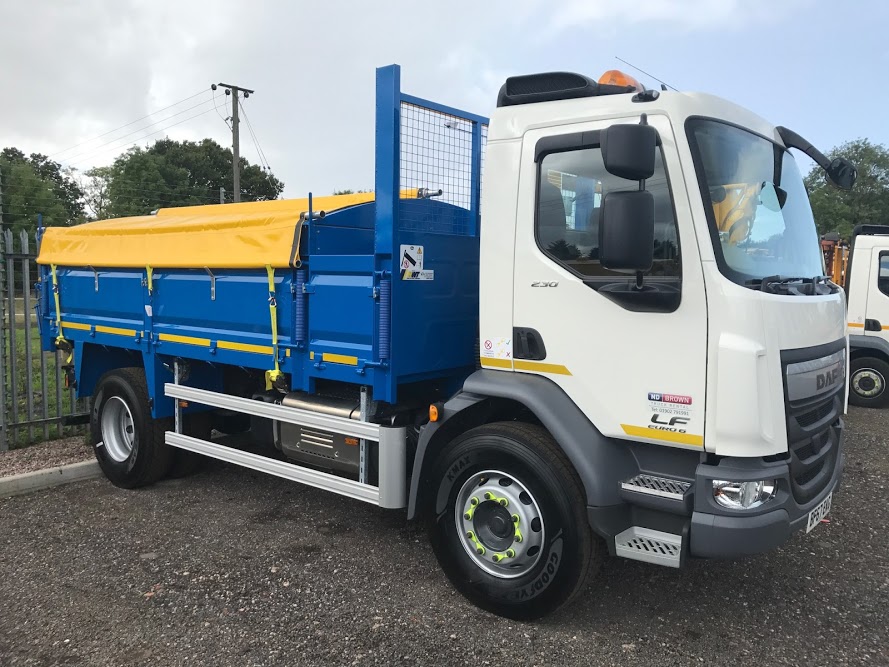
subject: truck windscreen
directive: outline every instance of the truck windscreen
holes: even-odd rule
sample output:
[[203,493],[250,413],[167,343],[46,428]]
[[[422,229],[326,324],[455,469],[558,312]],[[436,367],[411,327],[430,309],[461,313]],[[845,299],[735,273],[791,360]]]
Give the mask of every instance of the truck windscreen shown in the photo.
[[756,286],[764,277],[801,278],[810,279],[823,274],[823,262],[816,229],[804,184],[795,161],[787,150],[762,136],[722,122],[704,119],[690,119],[687,129],[718,263],[724,275],[741,285]]

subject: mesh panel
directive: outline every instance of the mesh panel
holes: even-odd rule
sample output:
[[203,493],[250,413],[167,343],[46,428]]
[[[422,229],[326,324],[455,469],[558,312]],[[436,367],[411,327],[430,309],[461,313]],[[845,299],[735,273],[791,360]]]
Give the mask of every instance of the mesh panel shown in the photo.
[[[402,207],[399,219],[399,228],[406,230],[423,230],[446,234],[471,235],[476,228],[470,216],[478,213],[472,210],[473,198],[472,158],[473,128],[472,121],[402,101],[400,112],[400,189],[402,199],[418,198],[423,191],[434,193],[441,190],[442,194],[432,198],[466,210],[465,214],[458,211],[456,215],[430,220],[428,207]],[[487,125],[481,127],[481,159],[483,164]]]

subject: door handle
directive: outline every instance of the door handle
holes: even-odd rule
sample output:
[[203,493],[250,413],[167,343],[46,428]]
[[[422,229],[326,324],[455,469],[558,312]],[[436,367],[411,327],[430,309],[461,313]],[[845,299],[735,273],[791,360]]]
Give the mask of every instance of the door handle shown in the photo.
[[879,320],[873,319],[865,319],[864,328],[865,331],[882,331],[882,326]]
[[533,360],[542,360],[546,358],[546,351],[542,337],[539,332],[531,328],[515,327],[513,333],[514,348],[513,353],[514,358],[518,359]]

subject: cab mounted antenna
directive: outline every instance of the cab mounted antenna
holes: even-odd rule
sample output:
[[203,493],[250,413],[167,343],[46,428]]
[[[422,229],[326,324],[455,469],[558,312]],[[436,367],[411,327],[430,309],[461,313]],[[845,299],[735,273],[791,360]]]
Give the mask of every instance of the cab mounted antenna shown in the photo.
[[631,63],[617,56],[615,56],[616,59],[641,73],[653,79],[661,84],[661,90],[667,90],[668,87],[678,92],[678,89],[671,85],[666,83],[660,79],[641,69],[637,67]]

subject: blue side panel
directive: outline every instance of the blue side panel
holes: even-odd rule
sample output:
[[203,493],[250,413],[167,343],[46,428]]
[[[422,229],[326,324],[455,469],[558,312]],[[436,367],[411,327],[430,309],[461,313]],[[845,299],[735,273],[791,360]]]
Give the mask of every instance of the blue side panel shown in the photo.
[[[479,239],[471,234],[469,211],[432,200],[401,200],[401,211],[411,216],[411,230],[397,230],[398,245],[424,246],[424,271],[432,271],[433,280],[406,280],[407,273],[394,276],[392,291],[392,370],[398,384],[451,375],[467,374],[475,368],[478,327]],[[443,228],[451,232],[458,230],[463,233],[435,233]]]
[[98,270],[98,277],[92,270],[84,268],[60,268],[58,272],[60,301],[63,306],[64,320],[71,323],[86,322],[97,325],[131,329],[141,332],[143,323],[144,313],[142,297],[142,285],[143,271],[118,269],[112,270]]

